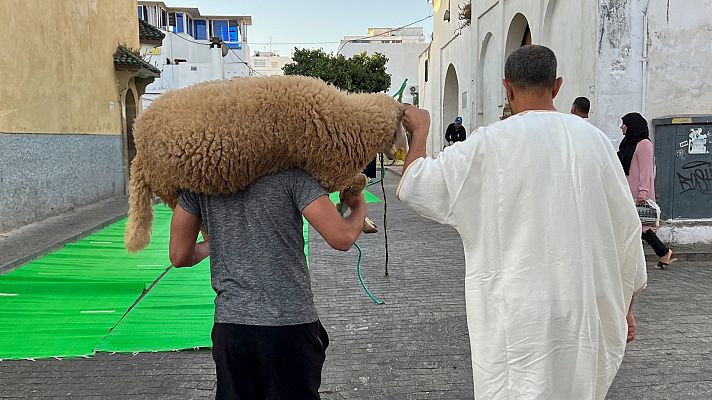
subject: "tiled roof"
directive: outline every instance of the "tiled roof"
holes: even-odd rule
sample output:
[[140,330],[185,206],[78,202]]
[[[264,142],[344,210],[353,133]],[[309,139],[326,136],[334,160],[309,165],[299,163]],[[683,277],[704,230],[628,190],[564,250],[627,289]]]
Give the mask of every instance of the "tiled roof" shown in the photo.
[[124,46],[119,45],[113,57],[115,69],[120,70],[147,70],[148,74],[154,76],[160,75],[160,71],[159,69],[143,60],[140,56],[135,54]]
[[156,44],[160,45],[165,36],[165,35],[161,30],[147,22],[139,18],[139,37],[141,43]]

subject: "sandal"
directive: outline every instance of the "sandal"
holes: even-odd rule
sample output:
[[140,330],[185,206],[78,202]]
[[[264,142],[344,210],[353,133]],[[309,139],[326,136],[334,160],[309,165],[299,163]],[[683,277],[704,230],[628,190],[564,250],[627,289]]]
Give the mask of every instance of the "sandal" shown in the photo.
[[665,270],[667,266],[668,266],[679,259],[676,258],[672,258],[672,250],[671,252],[670,250],[670,254],[671,258],[670,257],[669,261],[665,262],[659,260],[657,266],[659,268],[662,270]]

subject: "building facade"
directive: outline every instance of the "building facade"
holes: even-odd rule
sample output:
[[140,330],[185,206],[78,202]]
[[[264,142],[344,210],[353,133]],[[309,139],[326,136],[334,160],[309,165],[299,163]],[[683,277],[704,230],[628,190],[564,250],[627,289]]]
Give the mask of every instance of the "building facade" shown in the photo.
[[403,98],[403,102],[414,103],[414,97],[418,92],[418,68],[419,56],[427,46],[425,42],[422,27],[396,29],[390,28],[368,28],[367,36],[347,36],[342,39],[339,53],[347,57],[365,52],[370,55],[374,53],[384,54],[388,59],[386,66],[387,73],[391,74],[391,85],[388,90],[392,95],[400,88],[405,79],[409,80]]
[[101,1],[91,0],[52,2],[37,0],[10,0],[0,2],[0,13],[6,17],[0,31],[4,41],[4,56],[0,61],[0,153],[0,233],[108,197],[124,194],[128,177],[127,118],[139,113],[140,96],[146,85],[159,75],[159,71],[135,56],[140,45],[136,2],[132,0]]
[[620,117],[628,112],[641,112],[649,120],[667,115],[695,113],[709,113],[712,108],[712,52],[708,50],[712,37],[712,1],[708,0],[608,0],[598,1],[576,0],[517,0],[455,1],[433,0],[434,16],[434,30],[432,44],[420,55],[419,70],[421,105],[431,110],[434,133],[442,129],[442,135],[430,135],[429,152],[435,155],[444,147],[444,129],[456,115],[461,115],[469,133],[480,126],[496,122],[508,109],[502,82],[505,58],[517,47],[529,43],[546,45],[556,52],[559,63],[559,74],[565,83],[555,103],[559,110],[567,112],[577,96],[588,96],[592,105],[591,121],[600,128],[616,143],[621,139]]
[[[712,0],[599,0],[513,0],[453,1],[433,0],[434,18],[433,40],[419,58],[420,104],[431,112],[432,122],[428,145],[429,155],[436,156],[443,150],[445,128],[458,114],[471,135],[480,126],[494,123],[508,113],[506,94],[502,86],[505,60],[512,51],[524,44],[544,44],[557,54],[559,76],[563,77],[564,84],[554,103],[559,111],[568,112],[574,99],[580,95],[591,99],[590,121],[602,130],[616,147],[622,138],[620,117],[630,112],[640,112],[651,124],[651,136],[655,143],[657,134],[664,134],[652,122],[663,117],[690,114],[712,115]],[[712,223],[697,221],[675,221],[660,227],[659,236],[668,243],[688,243],[712,240]],[[692,196],[683,181],[663,186],[661,176],[674,176],[675,172],[658,157],[656,185],[659,199],[672,190],[679,197]],[[689,157],[684,151],[670,148],[674,158]],[[697,182],[695,187],[707,185],[706,170],[701,170],[702,181]],[[709,201],[696,201],[695,206],[709,211]],[[694,118],[673,118],[681,124]]]
[[265,76],[282,75],[284,74],[283,67],[287,64],[291,63],[292,59],[289,57],[283,57],[276,53],[269,51],[271,52],[256,51],[251,58],[251,64],[255,74]]
[[166,91],[172,89],[182,88],[204,81],[254,75],[254,71],[250,64],[250,54],[247,42],[247,27],[253,23],[250,16],[203,15],[198,8],[171,7],[160,1],[138,1],[138,18],[164,32],[165,36],[160,47],[153,47],[141,49],[145,59],[161,71],[161,77],[148,87],[144,99],[144,107],[149,106],[151,101]]

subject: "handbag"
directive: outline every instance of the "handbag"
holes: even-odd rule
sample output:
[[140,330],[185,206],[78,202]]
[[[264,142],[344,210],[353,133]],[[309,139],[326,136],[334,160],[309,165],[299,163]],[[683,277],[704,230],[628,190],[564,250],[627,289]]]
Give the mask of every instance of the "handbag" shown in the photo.
[[660,217],[660,208],[653,200],[647,199],[644,203],[640,204],[636,204],[637,211],[642,224],[645,225],[655,225],[659,223]]

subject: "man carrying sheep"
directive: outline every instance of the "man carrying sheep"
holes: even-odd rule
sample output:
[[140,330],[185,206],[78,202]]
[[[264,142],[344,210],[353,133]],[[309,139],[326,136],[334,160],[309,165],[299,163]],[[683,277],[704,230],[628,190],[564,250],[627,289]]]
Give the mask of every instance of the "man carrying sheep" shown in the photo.
[[405,111],[404,125],[413,135],[397,194],[401,200],[425,217],[456,227],[463,240],[466,261],[465,292],[476,399],[568,399],[603,400],[624,356],[627,330],[626,318],[633,293],[645,287],[645,262],[640,237],[640,222],[616,153],[604,133],[577,116],[556,112],[553,101],[563,81],[556,77],[556,58],[551,50],[542,46],[525,46],[513,52],[506,61],[504,86],[514,115],[480,130],[462,143],[445,149],[437,159],[426,157],[425,146],[430,120],[427,112],[412,108]]
[[[341,216],[320,184],[304,170],[293,169],[259,178],[244,190],[225,196],[211,196],[187,192],[180,194],[170,227],[170,259],[175,267],[193,266],[210,255],[212,285],[217,294],[215,302],[215,322],[212,333],[213,350],[217,379],[217,399],[319,399],[318,391],[321,381],[321,371],[329,341],[327,333],[319,321],[313,298],[309,274],[303,249],[302,215],[334,249],[345,251],[350,249],[360,234],[367,210],[363,195],[346,192],[342,200],[353,210],[346,218]],[[196,244],[201,225],[209,240]]]

